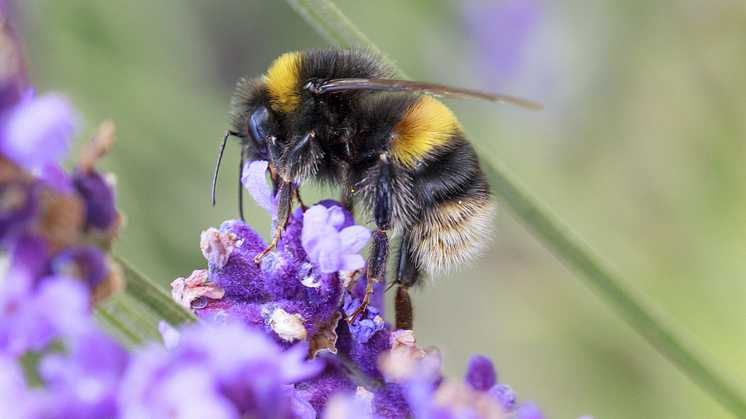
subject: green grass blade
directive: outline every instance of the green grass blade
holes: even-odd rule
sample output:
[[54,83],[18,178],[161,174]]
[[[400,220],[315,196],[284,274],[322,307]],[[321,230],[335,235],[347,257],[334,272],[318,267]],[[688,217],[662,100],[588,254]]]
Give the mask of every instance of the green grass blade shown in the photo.
[[126,286],[125,290],[114,295],[107,300],[97,305],[94,310],[94,317],[103,328],[129,349],[135,348],[147,342],[161,339],[158,327],[159,320],[164,320],[173,326],[197,321],[196,316],[176,303],[167,292],[124,260],[115,256],[122,267],[126,281]]
[[[560,259],[581,277],[587,285],[597,293],[662,354],[685,373],[690,379],[736,416],[746,418],[746,393],[742,385],[716,362],[665,313],[629,282],[616,273],[597,255],[591,251],[562,223],[515,181],[505,168],[493,162],[490,156],[480,152],[481,161],[496,196]],[[378,48],[367,39],[330,0],[287,0],[290,5],[314,28],[331,43],[344,48],[361,47],[380,52]],[[397,69],[399,75],[406,77],[401,71]]]
[[291,7],[313,28],[331,44],[344,48],[363,48],[375,53],[381,54],[383,63],[395,69],[397,77],[407,79],[408,77],[374,44],[331,2],[326,0],[287,0]]
[[126,278],[126,287],[125,292],[134,299],[146,307],[160,319],[165,321],[174,327],[183,323],[192,323],[198,320],[194,314],[188,311],[174,301],[169,293],[159,286],[153,281],[139,271],[128,262],[119,257],[115,257],[122,267]]

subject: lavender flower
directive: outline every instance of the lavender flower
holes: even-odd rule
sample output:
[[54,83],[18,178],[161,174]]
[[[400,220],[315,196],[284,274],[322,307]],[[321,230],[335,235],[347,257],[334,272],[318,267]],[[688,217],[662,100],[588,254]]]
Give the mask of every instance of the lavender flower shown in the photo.
[[477,68],[490,79],[503,81],[518,75],[525,60],[526,45],[537,26],[538,7],[533,0],[507,0],[495,2],[487,2],[480,0],[474,0],[467,3],[465,18],[467,28],[476,48],[473,59]]
[[108,418],[116,418],[118,410],[116,396],[119,390],[122,377],[129,361],[129,357],[126,351],[98,330],[92,330],[88,333],[75,339],[66,339],[67,354],[50,354],[43,358],[39,366],[39,373],[47,391],[43,406],[48,417],[85,419]]
[[516,419],[545,419],[545,417],[541,411],[537,404],[530,400],[526,400],[516,407],[514,414]]
[[0,352],[0,417],[5,418],[14,418],[23,419],[36,417],[37,411],[37,399],[30,393],[24,378],[23,372],[15,359]]
[[172,349],[177,346],[180,340],[180,333],[165,321],[159,321],[159,331],[163,339],[164,345],[167,349]]
[[[463,384],[445,380],[440,372],[441,360],[438,351],[426,352],[416,348],[413,331],[392,331],[382,318],[384,284],[375,284],[372,304],[353,322],[342,321],[359,307],[364,289],[365,273],[355,272],[365,266],[365,259],[357,253],[371,237],[368,228],[355,225],[351,214],[333,201],[324,201],[305,210],[301,209],[292,214],[277,249],[268,253],[258,267],[253,261],[254,256],[266,248],[267,244],[257,233],[240,220],[225,221],[219,230],[211,229],[202,234],[201,247],[208,262],[209,271],[196,271],[189,279],[174,281],[174,296],[206,322],[234,327],[239,323],[271,337],[288,351],[307,351],[310,358],[324,355],[326,366],[285,389],[291,411],[298,417],[359,417],[403,419],[409,417],[502,417],[515,411],[515,394],[508,386],[498,385],[494,368],[487,358],[477,355],[471,361]],[[266,162],[253,162],[246,165],[242,181],[260,206],[271,212],[275,210],[275,201],[265,177]],[[212,386],[204,392],[217,417],[224,414],[221,394]],[[156,387],[174,394],[180,382],[160,373]],[[205,380],[215,379],[201,373],[193,378]],[[206,290],[214,288],[224,290],[224,295]],[[164,340],[171,329],[163,325]],[[519,408],[529,413],[530,404]],[[369,389],[358,384],[374,383]]]
[[495,371],[492,362],[484,356],[475,354],[470,358],[464,382],[476,391],[487,391],[496,384],[497,380]]
[[277,202],[271,189],[268,185],[265,178],[268,165],[268,161],[251,161],[244,164],[241,180],[242,183],[259,206],[275,217],[277,212]]
[[56,165],[58,160],[67,155],[77,119],[74,109],[70,106],[65,97],[56,93],[50,93],[36,98],[32,90],[26,93],[20,102],[10,114],[0,134],[0,153],[23,168],[28,170],[44,168],[51,165]]
[[[17,357],[27,350],[42,350],[55,338],[61,335],[78,335],[90,329],[93,323],[89,313],[89,289],[80,282],[60,277],[43,277],[37,286],[26,288],[27,293],[3,301],[0,319],[0,351]],[[18,278],[10,278],[14,281]]]
[[169,353],[162,348],[152,347],[136,355],[122,383],[119,399],[123,418],[176,418],[233,418],[246,417],[269,418],[293,418],[292,405],[284,386],[316,375],[324,366],[320,361],[305,361],[307,350],[302,344],[284,352],[264,335],[239,325],[226,325],[222,327],[204,327],[196,326],[182,330],[179,344]]
[[37,196],[38,188],[32,183],[25,181],[19,179],[5,184],[0,190],[0,243],[7,241],[7,237],[16,237],[22,235],[26,230],[31,221],[37,213],[38,200]]
[[108,268],[104,254],[99,248],[90,246],[84,247],[72,247],[65,250],[52,260],[51,264],[53,272],[58,275],[82,280],[90,289],[94,289],[103,282],[108,272]]
[[73,172],[72,180],[76,189],[85,201],[86,209],[86,226],[96,228],[100,230],[106,230],[110,228],[116,219],[117,213],[114,204],[114,194],[112,189],[98,172],[93,171],[86,173],[78,169]]
[[[377,309],[371,305],[368,305],[364,313],[361,314],[356,321],[349,325],[350,332],[356,341],[362,343],[367,343],[375,333],[386,329],[385,324]],[[344,305],[343,309],[346,315],[351,316],[361,306],[361,299],[352,299],[349,293],[346,293],[344,297]]]
[[316,205],[305,211],[302,235],[302,242],[311,262],[318,266],[322,273],[331,273],[341,271],[352,271],[363,268],[365,264],[365,259],[357,253],[365,246],[371,235],[371,231],[362,226],[345,226],[345,210],[339,206],[326,207],[322,205]]

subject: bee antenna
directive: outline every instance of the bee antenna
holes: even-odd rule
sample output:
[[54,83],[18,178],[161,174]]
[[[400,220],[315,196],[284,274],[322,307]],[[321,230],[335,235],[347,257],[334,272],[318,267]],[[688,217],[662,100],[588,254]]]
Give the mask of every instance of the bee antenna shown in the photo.
[[229,130],[230,131],[226,131],[220,146],[219,152],[215,167],[214,172],[211,190],[211,200],[213,207],[216,203],[215,194],[217,180],[220,166],[222,159],[223,154],[227,141],[228,136],[236,136],[237,134]]
[[243,210],[243,185],[241,179],[243,173],[244,159],[243,148],[240,155],[239,176],[239,180],[238,185],[239,189],[238,194],[238,201],[240,220],[245,221]]

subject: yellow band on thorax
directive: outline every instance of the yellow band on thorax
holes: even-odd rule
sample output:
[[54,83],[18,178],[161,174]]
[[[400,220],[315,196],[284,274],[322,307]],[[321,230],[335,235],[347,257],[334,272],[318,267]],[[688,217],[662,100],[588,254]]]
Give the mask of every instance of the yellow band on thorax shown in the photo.
[[299,73],[301,62],[301,52],[292,52],[284,54],[275,60],[268,70],[264,80],[271,97],[274,105],[281,111],[286,113],[290,112],[296,108],[300,101],[300,95],[297,89],[299,81]]

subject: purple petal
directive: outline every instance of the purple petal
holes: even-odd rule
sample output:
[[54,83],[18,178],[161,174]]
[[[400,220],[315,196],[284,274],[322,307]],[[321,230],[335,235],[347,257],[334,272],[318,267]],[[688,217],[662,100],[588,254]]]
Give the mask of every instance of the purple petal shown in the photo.
[[116,395],[120,380],[128,364],[129,356],[127,352],[107,336],[96,329],[89,334],[67,341],[67,355],[55,353],[43,357],[39,365],[39,373],[49,393],[49,402],[59,418],[108,418],[117,416]]
[[539,14],[539,9],[533,0],[508,0],[499,2],[474,1],[467,3],[466,17],[467,25],[471,37],[476,45],[478,53],[476,58],[478,69],[491,79],[502,80],[516,76],[519,72],[525,60],[527,44],[531,36],[536,30]]
[[63,95],[56,93],[50,93],[36,98],[22,100],[11,113],[0,137],[0,152],[20,166],[28,170],[40,168],[58,161],[67,155],[78,118],[75,111]]
[[0,38],[0,66],[3,70],[0,74],[0,112],[5,112],[19,101],[26,92],[35,90],[32,88],[27,88],[28,84],[28,77],[26,73],[26,64],[22,45],[11,24],[8,22],[9,17],[7,1],[3,1],[0,5]]
[[477,391],[487,391],[497,383],[497,377],[492,362],[490,359],[481,355],[476,354],[471,357],[468,365],[466,375],[464,379],[465,383]]
[[98,172],[93,171],[86,174],[77,169],[73,172],[73,182],[75,187],[84,199],[86,207],[86,225],[90,226],[103,230],[109,229],[114,221],[116,216],[116,210],[114,204],[114,194],[111,187]]
[[285,390],[286,394],[290,397],[291,403],[292,412],[295,417],[299,419],[317,419],[317,413],[313,406],[309,402],[298,397],[297,393],[293,385],[286,385]]
[[56,163],[48,164],[40,168],[36,174],[36,178],[42,183],[60,194],[70,194],[75,191],[71,177],[59,164],[55,162]]
[[514,390],[510,386],[506,385],[495,385],[489,390],[487,394],[494,399],[501,403],[501,404],[508,412],[514,408],[517,396]]
[[319,205],[315,205],[303,212],[303,231],[302,235],[309,234],[306,232],[311,232],[320,228],[326,226],[328,217],[328,210],[326,207]]
[[168,349],[172,349],[178,345],[180,338],[179,332],[166,322],[162,320],[159,323],[159,332],[161,335],[164,342],[164,346]]
[[318,241],[314,259],[311,253],[309,253],[309,257],[317,264],[322,273],[332,273],[340,270],[342,259],[339,251],[340,247],[340,243],[339,236],[335,234],[329,234]]
[[34,185],[27,182],[15,181],[17,182],[5,182],[0,190],[0,241],[9,236],[21,234],[28,229],[30,220],[34,218],[37,212],[38,199],[35,193],[38,189]]
[[350,255],[345,255],[342,257],[342,261],[339,266],[338,271],[353,271],[364,268],[366,265],[366,260],[362,255],[358,254],[354,254]]
[[272,190],[266,180],[266,173],[268,166],[268,161],[253,161],[244,163],[243,173],[241,178],[241,182],[258,205],[270,214],[274,219],[277,214],[277,203]]
[[32,418],[37,416],[32,414],[34,406],[32,402],[22,370],[16,360],[0,352],[0,417],[5,418]]
[[0,317],[0,347],[7,353],[18,355],[29,349],[36,350],[44,349],[51,340],[60,335],[79,335],[92,329],[94,325],[89,310],[89,293],[87,287],[81,282],[64,278],[50,277],[42,280],[37,289],[22,299],[16,301],[6,313]]
[[103,253],[99,248],[93,247],[73,247],[64,251],[52,261],[52,270],[57,275],[80,279],[92,289],[98,286],[104,279],[108,273],[108,269],[105,257]]
[[337,207],[342,208],[345,218],[341,228],[345,228],[350,226],[355,225],[354,219],[351,213],[345,209],[338,201],[332,200],[323,200],[319,202],[318,201],[317,205],[321,205],[327,208]]
[[545,419],[545,417],[540,409],[536,403],[530,400],[525,400],[513,411],[514,419]]
[[365,244],[370,236],[370,231],[361,226],[353,226],[345,228],[340,233],[340,229],[345,223],[345,210],[337,206],[326,207],[322,205],[315,205],[304,212],[304,222],[301,235],[302,243],[310,261],[317,265],[322,273],[332,273],[342,270],[352,270],[361,268],[360,259],[356,257],[348,258],[347,256],[357,253]]
[[340,231],[345,222],[345,210],[339,206],[332,206],[327,209],[327,218],[326,223],[334,228],[338,231]]
[[345,228],[340,232],[341,246],[340,252],[347,254],[357,253],[364,248],[371,236],[371,232],[367,227],[357,225]]

